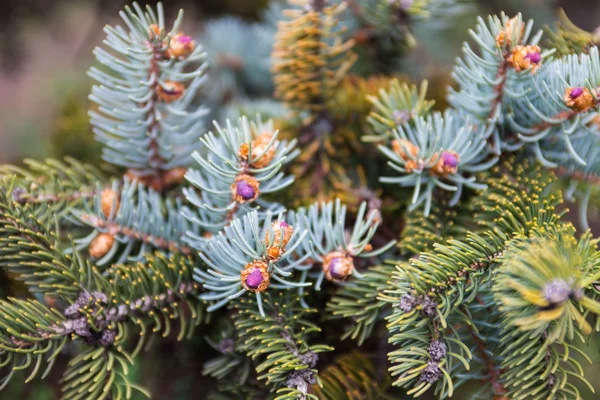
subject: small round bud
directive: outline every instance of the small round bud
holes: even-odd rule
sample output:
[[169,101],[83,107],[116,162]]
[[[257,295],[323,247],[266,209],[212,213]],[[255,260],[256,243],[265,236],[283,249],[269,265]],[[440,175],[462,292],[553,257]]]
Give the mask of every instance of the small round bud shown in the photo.
[[323,270],[327,279],[331,281],[340,281],[344,280],[354,272],[354,266],[352,257],[347,255],[343,252],[337,251],[327,254],[323,261]]
[[251,202],[257,198],[259,194],[259,183],[256,179],[249,175],[244,174],[237,177],[235,182],[231,186],[232,193],[236,202],[240,203]]
[[159,99],[167,103],[170,103],[179,99],[182,97],[185,91],[185,86],[181,83],[173,81],[167,81],[162,85],[157,85],[157,92]]
[[248,157],[249,150],[249,146],[248,143],[242,143],[238,152],[238,157],[243,161],[247,161]]
[[27,201],[25,197],[27,193],[25,189],[21,187],[15,187],[12,191],[11,196],[13,201],[19,204],[24,205]]
[[[281,255],[282,252],[289,241],[293,233],[293,227],[289,225],[284,221],[276,221],[272,223],[271,228],[273,231],[273,241],[271,242],[270,232],[268,230],[265,236],[265,242],[268,246],[267,250],[267,254],[270,260],[274,260],[278,259]],[[283,229],[283,238],[280,236]]]
[[563,303],[569,299],[573,292],[571,284],[566,281],[562,279],[554,279],[545,285],[543,291],[545,299],[550,303],[555,305]]
[[[267,147],[273,136],[270,132],[265,132],[259,136],[252,142],[251,146],[252,150],[251,159],[251,165],[255,168],[263,168],[269,165],[270,162],[274,159],[275,153],[275,149],[274,142],[267,150]],[[262,156],[258,159],[255,158],[262,154]]]
[[435,383],[443,375],[437,363],[438,362],[430,361],[427,365],[422,371],[420,377],[421,380],[431,384]]
[[149,26],[148,33],[150,38],[153,39],[161,36],[162,31],[158,25],[156,24],[152,24]]
[[101,193],[101,208],[103,213],[106,218],[110,218],[112,210],[114,204],[114,210],[113,217],[116,216],[120,206],[120,196],[115,190],[111,189],[104,189]]
[[428,351],[432,360],[437,361],[435,362],[439,361],[445,357],[447,352],[447,347],[445,343],[437,340],[433,340],[430,344]]
[[392,114],[394,121],[397,125],[401,125],[407,122],[411,119],[411,114],[409,111],[405,110],[401,110],[395,109]]
[[[271,224],[271,229],[273,232],[273,241],[271,242],[270,232],[267,230],[265,237],[265,242],[269,245],[284,248],[290,240],[293,233],[293,227],[288,224],[284,221],[276,221]],[[281,233],[283,229],[283,238]]]
[[[419,151],[419,148],[411,142],[405,139],[396,140],[392,141],[392,148],[400,157],[406,161],[411,160],[416,157]],[[408,151],[408,154],[405,152]]]
[[436,315],[437,304],[429,297],[425,296],[420,303],[421,307],[422,307],[421,310],[422,314],[428,317],[432,317]]
[[412,295],[408,294],[404,294],[400,299],[399,306],[400,310],[401,310],[406,313],[410,312],[413,310],[417,303],[417,299]]
[[510,66],[514,68],[516,72],[520,72],[529,68],[531,68],[531,73],[534,74],[538,71],[537,70],[541,65],[541,49],[537,46],[516,46],[513,50],[507,60]]
[[168,187],[176,185],[181,183],[184,179],[184,177],[187,171],[187,168],[181,167],[177,167],[169,170],[164,173],[162,177],[163,184]]
[[440,156],[436,164],[431,168],[432,172],[436,175],[444,177],[457,172],[458,167],[459,163],[459,156],[456,152],[452,151],[443,151]]
[[100,339],[99,342],[103,347],[107,347],[111,346],[114,342],[116,337],[116,331],[108,329],[103,331]]
[[170,39],[169,43],[169,47],[167,51],[167,57],[173,57],[178,58],[185,57],[192,53],[195,47],[195,41],[189,36],[179,33]]
[[242,285],[246,290],[256,292],[264,292],[270,284],[270,275],[268,271],[268,264],[262,261],[254,261],[254,262],[247,264],[242,271],[241,276]]
[[521,21],[519,27],[516,27],[517,22],[517,18],[513,17],[507,21],[502,29],[496,37],[496,41],[497,45],[501,47],[510,45],[513,39],[513,33],[515,30],[518,34],[520,28],[520,36],[524,35],[525,29],[525,24]]
[[563,100],[568,107],[576,111],[580,112],[584,112],[588,110],[594,106],[594,99],[592,95],[588,89],[584,87],[572,87],[572,88],[566,88]]
[[97,259],[102,257],[108,253],[114,244],[115,238],[111,235],[107,233],[101,233],[93,239],[88,248],[89,255],[93,258]]

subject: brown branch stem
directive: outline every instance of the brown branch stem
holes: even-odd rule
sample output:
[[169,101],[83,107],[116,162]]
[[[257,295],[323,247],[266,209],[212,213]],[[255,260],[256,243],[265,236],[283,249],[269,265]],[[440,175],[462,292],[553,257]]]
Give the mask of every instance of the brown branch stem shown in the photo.
[[175,241],[170,241],[164,238],[144,233],[128,227],[110,221],[106,221],[99,217],[89,214],[82,214],[81,220],[99,229],[106,231],[108,234],[113,235],[121,234],[126,236],[152,245],[157,248],[172,251],[178,251],[185,255],[189,255],[193,253],[192,249]]

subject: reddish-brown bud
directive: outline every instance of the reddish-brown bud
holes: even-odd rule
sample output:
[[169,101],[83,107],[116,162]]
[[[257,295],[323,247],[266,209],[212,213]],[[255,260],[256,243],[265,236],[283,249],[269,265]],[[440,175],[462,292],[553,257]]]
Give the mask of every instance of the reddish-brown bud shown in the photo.
[[157,85],[157,94],[160,100],[165,101],[163,102],[169,103],[177,100],[183,96],[185,90],[185,86],[181,83],[173,81],[167,81],[162,85]]
[[[416,157],[419,151],[418,147],[408,140],[404,139],[401,139],[392,141],[392,148],[400,157],[406,161],[411,160],[411,155],[412,158]],[[405,148],[408,152],[408,155],[405,150]]]
[[115,240],[114,236],[107,233],[101,233],[93,239],[88,248],[89,255],[95,259],[101,258],[109,252],[113,245]]
[[110,218],[112,209],[114,204],[114,210],[113,217],[116,216],[120,206],[120,196],[115,190],[111,189],[104,189],[101,193],[101,208],[103,213],[106,218]]

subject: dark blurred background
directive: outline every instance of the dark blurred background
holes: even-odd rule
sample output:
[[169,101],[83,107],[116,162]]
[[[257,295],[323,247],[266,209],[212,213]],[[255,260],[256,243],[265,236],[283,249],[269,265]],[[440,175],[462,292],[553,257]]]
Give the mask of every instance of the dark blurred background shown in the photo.
[[[103,25],[119,23],[118,11],[130,1],[114,0],[0,0],[0,144],[0,163],[19,163],[24,157],[41,158],[49,156],[60,157],[69,154],[81,159],[94,160],[99,156],[87,120],[88,103],[87,96],[92,83],[85,73],[93,61],[92,50],[104,38]],[[418,69],[408,73],[415,77],[427,77],[431,79],[430,91],[434,97],[441,98],[455,56],[459,54],[462,41],[468,40],[467,30],[475,25],[475,16],[506,11],[510,16],[521,10],[525,18],[535,18],[537,28],[554,25],[558,8],[562,7],[573,22],[589,31],[594,31],[600,24],[600,0],[472,0],[473,7],[469,14],[460,19],[444,32],[444,45],[435,47],[436,38],[425,32],[414,32],[417,41],[428,42],[432,47],[420,45],[407,55]],[[201,365],[196,356],[207,348],[198,339],[178,344],[174,339],[159,342],[155,351],[144,354],[133,372],[142,384],[150,389],[156,399],[205,399],[207,394],[202,390]],[[269,0],[163,0],[167,14],[171,20],[180,7],[185,9],[184,30],[189,33],[199,32],[207,20],[226,14],[235,14],[254,21]],[[64,366],[57,365],[46,381],[23,385],[23,379],[13,379],[8,388],[0,393],[0,399],[52,399],[58,396],[58,381]],[[600,373],[585,365],[587,378],[600,390]],[[599,363],[599,344],[595,342],[591,357]],[[143,4],[156,2],[138,1]],[[435,52],[435,57],[426,56]]]

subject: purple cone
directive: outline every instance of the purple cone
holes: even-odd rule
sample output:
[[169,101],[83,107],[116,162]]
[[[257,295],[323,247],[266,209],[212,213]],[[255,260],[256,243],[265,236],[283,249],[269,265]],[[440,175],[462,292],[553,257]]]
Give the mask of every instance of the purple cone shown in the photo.
[[444,166],[447,166],[452,168],[456,168],[458,165],[458,159],[456,155],[452,153],[448,152],[442,152],[441,156],[443,163]]
[[583,94],[583,88],[579,87],[576,87],[571,91],[570,96],[571,99],[575,99],[579,97],[579,96]]
[[252,272],[247,275],[246,280],[246,284],[249,288],[253,289],[257,289],[263,281],[263,277],[261,271],[258,269],[254,269]]
[[189,36],[181,36],[177,38],[178,42],[183,43],[181,44],[186,44],[191,42],[192,40],[193,39]]
[[255,189],[245,180],[240,180],[236,185],[236,193],[245,200],[249,200],[253,198],[255,195]]
[[536,64],[538,64],[541,60],[541,55],[539,52],[535,52],[533,53],[529,53],[524,57],[528,59],[529,59],[531,63]]
[[344,267],[343,262],[344,264],[344,260],[341,258],[333,258],[330,263],[329,270],[330,275],[335,279],[341,279],[345,278],[345,274],[343,273]]

